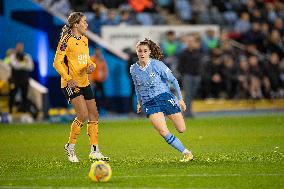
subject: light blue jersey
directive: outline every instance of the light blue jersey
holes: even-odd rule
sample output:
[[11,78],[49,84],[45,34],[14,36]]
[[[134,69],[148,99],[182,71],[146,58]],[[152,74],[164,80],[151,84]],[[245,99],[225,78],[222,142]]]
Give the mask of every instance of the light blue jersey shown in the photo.
[[170,91],[170,87],[169,82],[173,84],[179,100],[183,98],[182,97],[179,85],[177,80],[173,75],[170,69],[162,62],[158,60],[154,59],[149,59],[147,65],[143,68],[139,66],[138,62],[134,64],[130,67],[130,71],[135,87],[136,93],[139,101],[140,99],[142,103],[143,104],[149,101],[155,97],[163,93],[171,93]]

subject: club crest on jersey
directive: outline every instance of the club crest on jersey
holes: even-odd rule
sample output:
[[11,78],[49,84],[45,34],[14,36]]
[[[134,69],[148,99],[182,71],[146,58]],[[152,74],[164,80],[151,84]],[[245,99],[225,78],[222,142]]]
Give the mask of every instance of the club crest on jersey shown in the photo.
[[155,75],[155,73],[153,72],[152,73],[151,72],[149,76],[151,77],[154,77]]
[[76,87],[74,90],[75,93],[79,93],[80,92],[80,88]]
[[61,52],[62,51],[65,51],[67,47],[67,44],[66,43],[62,43],[60,47]]

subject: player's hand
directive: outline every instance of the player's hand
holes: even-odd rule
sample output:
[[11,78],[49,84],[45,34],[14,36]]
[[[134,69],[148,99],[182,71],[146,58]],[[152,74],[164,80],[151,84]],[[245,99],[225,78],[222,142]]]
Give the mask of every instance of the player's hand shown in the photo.
[[141,104],[139,102],[137,105],[137,113],[140,113],[142,109]]
[[181,108],[181,109],[183,112],[186,111],[186,105],[184,101],[183,100],[179,100],[179,104]]
[[78,85],[76,81],[72,79],[68,81],[67,84],[69,88],[76,88]]
[[95,66],[92,64],[88,66],[86,72],[88,73],[86,74],[90,74],[95,70]]

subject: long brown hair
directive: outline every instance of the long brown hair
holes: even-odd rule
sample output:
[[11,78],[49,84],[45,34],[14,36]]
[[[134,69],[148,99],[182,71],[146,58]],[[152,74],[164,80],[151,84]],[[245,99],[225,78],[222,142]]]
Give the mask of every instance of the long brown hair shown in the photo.
[[148,46],[151,52],[150,57],[151,58],[159,60],[162,60],[164,56],[161,49],[160,48],[156,43],[149,39],[145,38],[144,40],[137,43],[136,47],[141,46],[139,45],[144,45]]
[[61,36],[61,38],[67,34],[69,32],[70,32],[74,25],[74,24],[78,23],[77,24],[79,23],[81,19],[84,15],[82,12],[74,12],[70,13],[70,14],[67,19],[68,23],[69,24],[64,25],[62,29]]

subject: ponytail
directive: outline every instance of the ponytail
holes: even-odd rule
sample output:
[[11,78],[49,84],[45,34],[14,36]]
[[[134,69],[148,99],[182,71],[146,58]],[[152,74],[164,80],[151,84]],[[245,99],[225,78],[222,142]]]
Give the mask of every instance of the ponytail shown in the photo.
[[61,38],[67,34],[71,31],[71,27],[70,29],[69,24],[68,26],[67,24],[63,26],[62,31],[60,37]]

